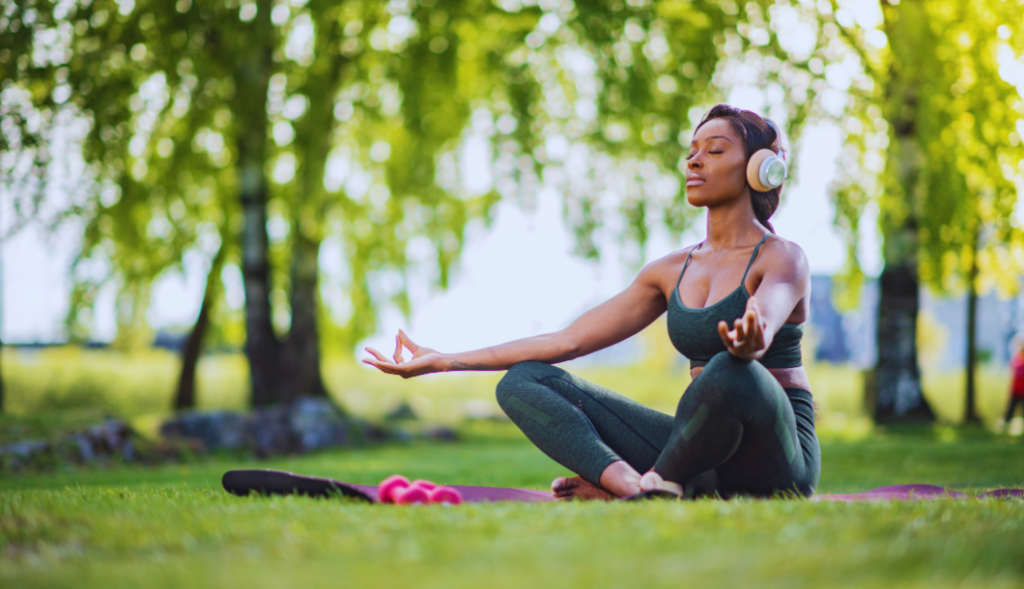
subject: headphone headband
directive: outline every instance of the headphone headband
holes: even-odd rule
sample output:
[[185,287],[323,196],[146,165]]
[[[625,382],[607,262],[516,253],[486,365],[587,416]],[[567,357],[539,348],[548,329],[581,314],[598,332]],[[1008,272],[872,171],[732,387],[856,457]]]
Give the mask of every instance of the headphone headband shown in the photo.
[[787,160],[786,145],[786,137],[782,131],[770,118],[761,116],[761,117],[772,129],[776,134],[779,146],[779,157]]

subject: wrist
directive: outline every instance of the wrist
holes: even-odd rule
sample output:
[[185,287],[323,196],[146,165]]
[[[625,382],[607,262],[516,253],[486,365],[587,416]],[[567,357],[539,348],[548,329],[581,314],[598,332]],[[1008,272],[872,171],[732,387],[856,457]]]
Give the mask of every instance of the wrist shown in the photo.
[[438,357],[434,363],[437,372],[442,372],[453,371],[454,358],[453,354],[438,353]]

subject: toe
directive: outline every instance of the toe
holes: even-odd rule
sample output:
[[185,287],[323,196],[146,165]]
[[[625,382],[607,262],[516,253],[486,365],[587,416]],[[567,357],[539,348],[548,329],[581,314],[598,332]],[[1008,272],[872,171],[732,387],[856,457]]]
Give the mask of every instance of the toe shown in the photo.
[[649,471],[643,475],[640,481],[640,489],[643,491],[657,490],[662,488],[664,481],[662,477],[657,473],[653,471]]

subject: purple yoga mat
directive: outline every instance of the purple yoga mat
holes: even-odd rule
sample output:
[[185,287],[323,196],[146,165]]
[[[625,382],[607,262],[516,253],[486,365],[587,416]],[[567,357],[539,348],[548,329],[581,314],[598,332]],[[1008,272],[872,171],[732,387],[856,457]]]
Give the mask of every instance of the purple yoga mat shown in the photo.
[[932,485],[918,484],[908,484],[883,487],[855,494],[827,494],[815,495],[811,500],[822,502],[906,501],[919,500],[953,499],[976,498],[1019,498],[1024,497],[1024,489],[1001,489],[973,496],[960,492]]
[[[314,477],[273,470],[233,470],[225,473],[221,482],[227,491],[242,496],[252,493],[275,495],[297,494],[318,497],[343,496],[378,504],[377,486],[347,483],[327,478]],[[932,485],[910,484],[883,487],[855,494],[822,494],[813,496],[812,501],[831,502],[900,501],[978,498],[1024,498],[1024,489],[1000,489],[972,496],[964,493]],[[540,490],[454,485],[462,495],[465,502],[475,503],[509,501],[518,502],[549,502],[554,500],[551,492]]]

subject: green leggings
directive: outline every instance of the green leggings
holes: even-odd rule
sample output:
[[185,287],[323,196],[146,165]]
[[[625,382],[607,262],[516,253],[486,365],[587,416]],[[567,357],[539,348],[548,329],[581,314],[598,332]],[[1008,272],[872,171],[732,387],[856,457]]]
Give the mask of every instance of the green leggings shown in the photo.
[[496,387],[498,404],[536,446],[557,462],[591,482],[599,485],[601,474],[610,463],[623,459],[641,474],[652,468],[666,479],[683,485],[688,496],[716,494],[725,497],[735,495],[770,496],[791,491],[808,498],[814,493],[820,470],[820,452],[815,432],[811,392],[797,388],[784,389],[761,363],[741,360],[724,351],[714,356],[680,399],[675,418],[575,376],[558,367],[539,362],[525,362],[514,365]]

